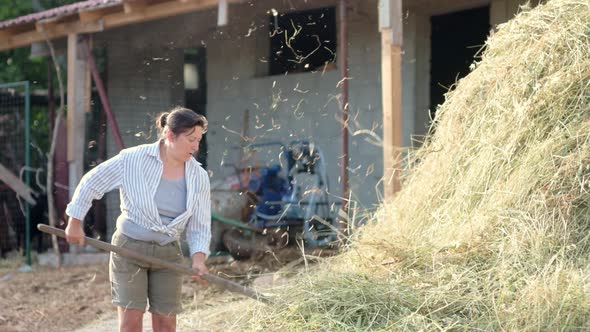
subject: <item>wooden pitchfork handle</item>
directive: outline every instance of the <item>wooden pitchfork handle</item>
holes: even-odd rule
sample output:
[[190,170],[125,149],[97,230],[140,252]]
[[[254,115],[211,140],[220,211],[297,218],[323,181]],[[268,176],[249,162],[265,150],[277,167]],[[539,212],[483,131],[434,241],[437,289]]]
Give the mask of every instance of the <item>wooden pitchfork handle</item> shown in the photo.
[[[178,273],[190,275],[196,275],[198,271],[187,266],[170,262],[138,253],[128,249],[113,245],[109,243],[85,236],[85,243],[105,251],[113,252],[125,257],[138,260],[142,262],[173,270]],[[242,285],[210,274],[206,274],[200,277],[211,283],[218,285],[227,290],[241,294],[268,304],[271,303],[270,298]],[[43,224],[38,224],[37,227],[40,231],[61,237],[66,238],[65,232],[60,229]]]

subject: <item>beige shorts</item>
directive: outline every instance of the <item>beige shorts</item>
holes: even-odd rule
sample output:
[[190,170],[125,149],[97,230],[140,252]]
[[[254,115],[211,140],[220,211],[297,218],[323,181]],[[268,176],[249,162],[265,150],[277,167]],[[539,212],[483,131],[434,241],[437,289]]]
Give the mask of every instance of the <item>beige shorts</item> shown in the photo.
[[[150,313],[169,315],[176,315],[182,311],[181,300],[182,275],[171,270],[157,267],[132,259],[123,257],[115,253],[110,254],[109,274],[111,284],[112,302],[122,308],[145,311],[148,304]],[[112,245],[120,246],[141,254],[154,257],[171,262],[182,264],[183,260],[179,241],[162,246],[156,243],[136,240],[128,237],[116,231],[111,240]]]

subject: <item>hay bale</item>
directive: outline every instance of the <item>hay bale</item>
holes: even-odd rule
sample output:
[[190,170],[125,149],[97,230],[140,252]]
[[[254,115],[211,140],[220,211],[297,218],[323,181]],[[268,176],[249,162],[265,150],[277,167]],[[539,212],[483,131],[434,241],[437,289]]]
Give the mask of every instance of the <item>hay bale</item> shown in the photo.
[[447,97],[438,114],[436,132],[415,156],[403,190],[394,201],[385,203],[375,217],[376,222],[366,228],[347,253],[323,266],[315,273],[284,290],[279,296],[285,302],[272,308],[260,307],[247,325],[240,328],[247,330],[329,331],[388,330],[493,330],[524,331],[590,330],[590,0],[553,0],[532,10],[526,10],[503,26],[488,40],[481,60]]

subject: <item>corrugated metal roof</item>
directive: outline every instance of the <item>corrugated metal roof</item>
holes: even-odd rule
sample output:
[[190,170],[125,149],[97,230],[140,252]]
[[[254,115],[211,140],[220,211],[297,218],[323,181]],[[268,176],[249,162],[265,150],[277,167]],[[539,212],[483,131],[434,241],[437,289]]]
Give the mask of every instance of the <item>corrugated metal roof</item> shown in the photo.
[[88,0],[55,8],[41,12],[30,14],[6,21],[0,23],[0,29],[6,28],[15,25],[30,23],[33,23],[41,20],[73,14],[82,10],[97,9],[122,4],[122,0]]

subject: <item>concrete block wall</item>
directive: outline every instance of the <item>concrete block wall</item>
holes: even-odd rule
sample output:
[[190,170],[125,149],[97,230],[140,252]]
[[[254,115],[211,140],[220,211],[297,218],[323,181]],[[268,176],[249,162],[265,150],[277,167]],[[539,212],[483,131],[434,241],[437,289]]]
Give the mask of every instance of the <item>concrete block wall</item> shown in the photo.
[[[239,145],[245,109],[249,110],[248,134],[258,142],[273,140],[312,139],[324,150],[334,199],[340,195],[341,135],[339,117],[340,73],[338,69],[308,73],[268,76],[269,37],[268,12],[272,9],[282,12],[338,5],[336,0],[320,0],[314,1],[294,0],[290,1],[259,1],[230,6],[228,27],[216,27],[216,11],[212,10],[184,15],[113,30],[99,35],[97,45],[105,45],[108,55],[108,90],[126,146],[155,141],[152,117],[160,112],[183,102],[182,70],[184,49],[205,46],[207,55],[207,116],[210,122],[208,165],[214,181],[228,172],[221,165],[231,152],[231,146]],[[382,132],[381,81],[381,38],[378,29],[378,0],[352,1],[349,28],[350,101],[351,120],[350,153],[350,182],[354,197],[364,207],[370,208],[377,204],[382,190],[380,183],[383,170],[382,147],[379,142]],[[425,134],[429,123],[430,39],[429,16],[409,11],[405,17],[404,26],[403,95],[404,146],[412,147],[412,136]],[[118,197],[111,195],[108,200],[110,225],[118,213]],[[109,132],[107,153],[112,156],[118,151]],[[492,0],[492,10],[500,11],[493,2],[514,0]]]
[[[207,106],[211,129],[208,134],[210,152],[209,159],[214,176],[224,172],[220,165],[225,155],[230,154],[229,147],[239,143],[240,137],[234,133],[242,130],[242,115],[246,108],[250,111],[249,134],[258,141],[301,139],[312,139],[323,149],[329,169],[331,189],[335,200],[341,193],[340,175],[341,171],[341,134],[339,118],[340,106],[338,100],[340,89],[337,84],[341,79],[339,69],[322,72],[269,76],[265,74],[264,58],[268,58],[268,12],[272,7],[280,13],[289,10],[289,6],[276,2],[259,2],[253,6],[244,5],[234,11],[240,13],[240,18],[230,15],[230,27],[225,32],[225,38],[209,39],[207,46],[208,59],[207,76],[209,102]],[[382,147],[372,142],[382,134],[381,94],[380,79],[381,61],[380,37],[377,24],[377,0],[356,2],[351,11],[349,25],[350,105],[351,117],[350,154],[350,184],[353,195],[365,206],[370,207],[378,201],[379,183],[382,173]],[[297,10],[338,5],[336,1],[317,1],[311,2],[294,1]],[[365,134],[372,129],[373,135]],[[252,26],[257,28],[247,33]]]
[[[157,132],[154,125],[156,116],[174,105],[182,105],[184,101],[184,96],[181,89],[173,88],[182,85],[182,65],[185,57],[181,49],[171,49],[159,44],[141,43],[130,44],[123,31],[114,31],[108,36],[102,36],[98,41],[99,46],[106,47],[108,56],[107,72],[108,76],[107,88],[110,101],[125,147],[154,142],[157,138]],[[107,217],[107,235],[109,239],[113,232],[116,219],[120,213],[119,206],[119,192],[115,191],[106,195]],[[109,123],[107,132],[107,152],[109,157],[115,155],[119,150]]]

